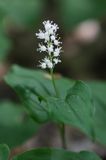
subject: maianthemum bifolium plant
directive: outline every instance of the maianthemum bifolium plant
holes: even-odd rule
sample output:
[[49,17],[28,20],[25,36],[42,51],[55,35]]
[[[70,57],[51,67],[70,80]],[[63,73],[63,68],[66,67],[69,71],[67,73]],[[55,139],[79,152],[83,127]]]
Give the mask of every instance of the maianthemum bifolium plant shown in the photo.
[[[14,65],[11,69],[9,73],[5,76],[5,80],[7,84],[11,86],[16,92],[20,98],[29,114],[34,120],[40,124],[48,122],[54,122],[59,127],[61,140],[62,140],[62,149],[48,148],[40,148],[31,150],[21,154],[14,157],[13,160],[44,160],[42,159],[49,160],[101,160],[95,153],[84,151],[77,153],[69,151],[67,149],[65,130],[65,125],[69,125],[75,127],[79,129],[88,136],[91,140],[96,141],[98,138],[95,133],[94,126],[94,107],[92,101],[92,96],[91,92],[89,88],[85,83],[81,81],[69,80],[65,78],[61,77],[62,78],[57,78],[54,74],[54,69],[56,65],[61,62],[60,58],[60,54],[62,50],[60,39],[58,37],[57,30],[59,29],[58,25],[49,20],[43,22],[43,30],[39,30],[39,33],[36,33],[37,38],[40,39],[39,47],[37,50],[42,53],[39,53],[44,55],[43,59],[39,61],[39,66],[44,70],[30,70]],[[0,145],[0,160],[8,160],[9,151],[8,147],[5,145]],[[44,72],[45,68],[49,70],[49,75],[45,70]]]
[[[36,33],[37,38],[44,41],[42,42],[44,43],[39,43],[39,48],[37,50],[42,53],[42,52],[46,54],[46,57],[41,61],[40,62],[39,68],[40,66],[43,69],[49,69],[51,76],[53,86],[55,91],[56,97],[59,97],[59,93],[57,87],[55,83],[54,75],[53,73],[55,65],[61,62],[60,57],[61,49],[60,44],[63,43],[59,41],[60,37],[58,37],[57,32],[57,31],[59,28],[57,24],[53,23],[53,21],[48,21],[50,20],[43,22],[44,30],[39,30],[39,33]],[[66,148],[65,135],[65,128],[64,123],[62,124],[58,124],[60,125],[60,129],[62,141],[63,148]]]

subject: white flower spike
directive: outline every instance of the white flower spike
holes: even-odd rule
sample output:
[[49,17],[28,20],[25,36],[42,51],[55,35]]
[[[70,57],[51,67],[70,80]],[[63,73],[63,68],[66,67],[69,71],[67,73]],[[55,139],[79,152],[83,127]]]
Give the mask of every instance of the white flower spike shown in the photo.
[[44,53],[48,56],[46,57],[41,61],[39,66],[43,69],[49,68],[50,70],[54,68],[55,65],[61,62],[61,60],[59,58],[61,51],[61,46],[60,48],[61,41],[60,43],[59,38],[56,33],[59,28],[57,24],[53,23],[53,21],[49,21],[49,20],[43,22],[44,30],[42,31],[43,30],[39,30],[39,33],[36,33],[37,38],[44,41],[42,42],[44,43],[39,44],[39,46],[38,51],[41,52],[46,52]]

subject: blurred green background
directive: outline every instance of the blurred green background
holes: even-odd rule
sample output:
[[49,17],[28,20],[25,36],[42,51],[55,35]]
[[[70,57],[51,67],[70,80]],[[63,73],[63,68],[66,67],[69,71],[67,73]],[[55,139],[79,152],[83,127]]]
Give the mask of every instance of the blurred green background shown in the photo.
[[7,143],[11,147],[13,147],[23,143],[27,139],[31,137],[36,132],[38,128],[38,124],[35,125],[27,116],[19,102],[15,93],[3,82],[3,77],[7,72],[12,64],[18,64],[25,67],[30,68],[36,69],[39,60],[41,56],[36,51],[38,42],[34,34],[41,28],[43,20],[52,20],[59,24],[59,33],[63,42],[63,49],[64,51],[61,56],[63,62],[56,67],[56,71],[64,76],[75,79],[90,80],[106,80],[106,0],[0,0],[0,102],[0,143]]
[[21,65],[27,67],[35,68],[39,58],[38,52],[37,54],[36,50],[37,46],[37,42],[35,34],[41,26],[42,21],[50,19],[54,21],[59,24],[60,29],[59,31],[63,41],[64,49],[64,53],[62,54],[63,62],[56,70],[64,75],[75,78],[93,78],[104,79],[106,76],[105,64],[106,56],[105,51],[106,19],[105,14],[106,16],[106,1],[104,0],[60,0],[57,1],[55,0],[0,0],[0,57],[1,63],[5,62],[9,65],[12,63],[16,63]]

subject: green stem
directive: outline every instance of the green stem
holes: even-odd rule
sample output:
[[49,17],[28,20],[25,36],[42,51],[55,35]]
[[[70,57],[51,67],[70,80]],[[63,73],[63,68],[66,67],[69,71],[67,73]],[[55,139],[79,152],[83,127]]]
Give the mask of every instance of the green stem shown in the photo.
[[[61,137],[62,144],[62,148],[66,149],[67,148],[66,145],[65,132],[65,125],[64,124],[60,124],[59,128]],[[53,86],[56,94],[57,99],[59,96],[59,95],[58,91],[56,87],[54,76],[53,71],[53,69],[50,70],[51,74]]]
[[66,143],[66,139],[65,135],[66,137],[65,132],[65,125],[63,123],[60,127],[61,138],[62,142],[62,147],[65,149],[67,149]]
[[56,86],[54,78],[53,69],[50,70],[51,74],[53,86],[56,94],[56,97],[59,97],[59,94],[57,89]]

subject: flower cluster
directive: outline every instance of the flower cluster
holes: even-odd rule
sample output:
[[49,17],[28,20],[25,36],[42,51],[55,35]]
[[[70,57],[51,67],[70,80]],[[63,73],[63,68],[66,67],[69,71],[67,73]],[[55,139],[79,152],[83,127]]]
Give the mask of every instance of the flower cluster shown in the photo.
[[50,69],[54,68],[54,66],[60,62],[62,61],[59,58],[61,50],[60,44],[62,43],[60,42],[57,34],[56,33],[59,28],[57,24],[53,23],[53,21],[50,21],[48,20],[43,22],[44,30],[45,31],[39,30],[39,33],[36,33],[37,38],[41,40],[44,40],[42,41],[44,42],[39,44],[39,48],[37,49],[39,52],[43,52],[47,53],[47,55],[41,62],[40,60],[40,64],[39,66],[43,69],[49,68]]

